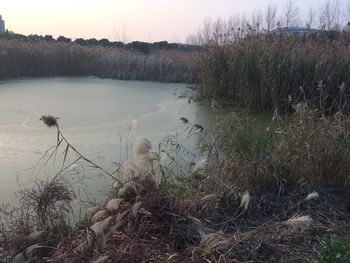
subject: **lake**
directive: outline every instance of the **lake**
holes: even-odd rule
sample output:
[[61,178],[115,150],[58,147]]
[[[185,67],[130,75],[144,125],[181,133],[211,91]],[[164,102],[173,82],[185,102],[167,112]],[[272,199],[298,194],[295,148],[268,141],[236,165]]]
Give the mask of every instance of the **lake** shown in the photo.
[[[186,84],[168,84],[160,83],[87,78],[43,78],[6,81],[0,83],[0,202],[10,202],[16,198],[14,193],[19,189],[31,187],[36,178],[46,178],[55,174],[59,169],[62,163],[50,161],[45,166],[43,155],[52,146],[56,144],[56,132],[54,128],[50,129],[43,125],[39,120],[42,115],[48,114],[59,117],[59,123],[61,130],[66,137],[79,151],[105,168],[112,169],[113,163],[120,161],[120,137],[124,140],[123,145],[130,144],[138,137],[145,137],[149,139],[155,149],[162,138],[184,128],[179,118],[185,117],[196,123],[203,125],[206,129],[210,128],[215,116],[206,103],[189,103],[187,98],[178,98],[186,89]],[[111,182],[96,173],[90,171],[89,179],[84,182],[84,189],[98,200],[102,200],[110,189]],[[69,175],[73,178],[76,174],[89,173],[75,166]],[[57,160],[62,160],[62,148],[58,154]],[[130,123],[134,127],[128,136]]]

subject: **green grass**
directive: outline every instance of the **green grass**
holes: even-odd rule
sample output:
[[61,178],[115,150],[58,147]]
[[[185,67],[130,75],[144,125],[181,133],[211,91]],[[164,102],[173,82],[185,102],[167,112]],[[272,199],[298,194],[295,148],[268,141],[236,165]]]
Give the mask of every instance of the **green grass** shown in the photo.
[[337,241],[333,235],[329,234],[326,234],[322,242],[322,247],[319,251],[315,253],[313,258],[315,263],[346,263],[350,262],[350,244],[349,242],[341,241]]

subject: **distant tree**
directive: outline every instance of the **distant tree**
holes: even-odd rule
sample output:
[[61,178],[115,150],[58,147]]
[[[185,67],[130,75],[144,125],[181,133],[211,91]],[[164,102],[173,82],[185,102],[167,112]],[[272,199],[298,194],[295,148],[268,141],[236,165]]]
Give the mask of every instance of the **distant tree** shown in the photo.
[[35,34],[33,35],[34,34],[30,35],[29,34],[28,39],[29,41],[36,42],[43,41],[44,39],[44,37],[40,35]]
[[104,47],[110,47],[111,45],[111,43],[108,39],[104,38],[105,39],[101,39],[98,41],[98,45],[100,45]]
[[296,5],[294,1],[295,0],[288,0],[286,3],[284,11],[285,25],[287,27],[292,26],[296,26],[299,22],[299,9]]
[[52,42],[56,40],[51,36],[53,35],[45,35],[43,38],[44,40],[48,42]]
[[85,40],[85,43],[88,45],[95,46],[93,45],[98,45],[99,43],[99,41],[98,40],[94,38],[90,38],[90,39]]
[[306,24],[306,27],[311,28],[314,26],[315,12],[316,11],[312,8],[310,8],[308,14],[308,16],[307,16],[305,24]]
[[144,42],[138,41],[134,41],[128,44],[127,43],[127,47],[134,50],[142,53],[147,54],[149,53],[151,48],[151,44]]
[[85,40],[82,38],[78,38],[73,42],[75,43],[83,46],[86,45],[86,40]]
[[63,36],[59,36],[57,39],[57,43],[58,42],[70,43],[71,41],[71,39],[69,38],[67,38]]
[[124,43],[120,41],[113,41],[115,42],[111,42],[111,46],[117,48],[124,47]]
[[276,23],[277,7],[274,5],[269,4],[266,9],[265,11],[264,18],[267,32],[269,32],[275,27]]
[[[262,30],[263,24],[263,15],[259,10],[255,12],[254,12],[251,17],[251,23],[252,29],[254,33],[258,33]],[[227,31],[226,34],[228,33]]]
[[342,9],[340,2],[337,0],[327,0],[325,4],[320,8],[319,17],[319,26],[321,29],[328,30],[334,29],[335,30],[340,30],[342,26],[343,20],[343,13],[341,7]]
[[152,49],[156,50],[163,49],[168,49],[171,45],[166,41],[161,41],[159,42],[154,42],[152,45]]

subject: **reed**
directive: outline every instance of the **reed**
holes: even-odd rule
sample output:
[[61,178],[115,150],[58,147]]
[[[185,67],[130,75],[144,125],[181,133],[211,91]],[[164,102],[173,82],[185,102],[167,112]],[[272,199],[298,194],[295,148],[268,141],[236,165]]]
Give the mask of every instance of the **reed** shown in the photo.
[[[326,30],[319,33],[306,35],[288,34],[281,35],[269,33],[253,34],[238,38],[222,45],[209,43],[200,55],[199,62],[200,74],[199,92],[203,97],[216,98],[227,98],[232,104],[241,105],[260,110],[278,108],[288,112],[289,105],[305,101],[334,113],[340,110],[339,107],[340,101],[348,100],[349,92],[348,86],[350,82],[350,50],[349,46],[350,32],[341,32],[335,37],[330,37]],[[347,105],[342,111],[350,111]],[[325,104],[319,105],[319,100],[323,100]]]
[[30,42],[18,40],[6,40],[2,39],[0,42],[0,79],[28,77],[73,76],[93,76],[101,78],[109,78],[125,80],[144,80],[164,82],[180,82],[193,83],[196,78],[196,66],[193,62],[198,53],[197,51],[165,50],[156,50],[146,54],[126,49],[109,47],[93,46],[83,46],[73,43],[47,42],[46,41]]

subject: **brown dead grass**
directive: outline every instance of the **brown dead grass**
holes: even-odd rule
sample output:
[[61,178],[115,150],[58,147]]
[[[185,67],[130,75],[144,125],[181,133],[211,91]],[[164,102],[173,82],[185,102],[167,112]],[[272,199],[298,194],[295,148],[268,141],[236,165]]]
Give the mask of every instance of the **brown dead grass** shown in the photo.
[[[297,184],[287,185],[282,189],[267,185],[252,194],[252,201],[246,212],[242,211],[237,200],[240,193],[230,194],[226,192],[213,194],[209,197],[179,203],[148,181],[133,182],[140,185],[143,190],[125,197],[117,212],[109,214],[112,218],[107,229],[102,236],[92,231],[93,227],[87,220],[71,237],[64,238],[51,257],[44,260],[51,262],[92,262],[98,259],[108,262],[279,262],[283,257],[289,262],[310,262],[312,253],[319,245],[319,236],[327,232],[342,233],[348,236],[344,231],[350,222],[350,212],[347,206],[350,202],[346,189],[336,191],[330,187],[321,189],[316,189],[320,195],[319,199],[308,201],[304,200],[308,193],[300,189]],[[312,223],[304,228],[292,227],[284,222],[290,218],[308,214],[312,219]]]

